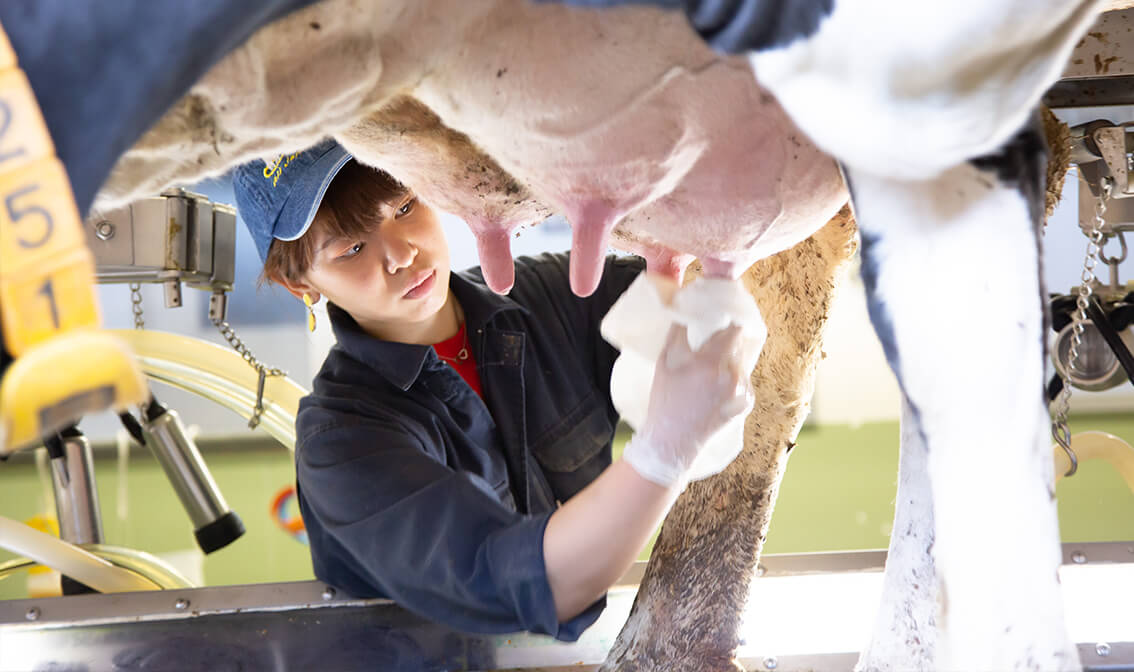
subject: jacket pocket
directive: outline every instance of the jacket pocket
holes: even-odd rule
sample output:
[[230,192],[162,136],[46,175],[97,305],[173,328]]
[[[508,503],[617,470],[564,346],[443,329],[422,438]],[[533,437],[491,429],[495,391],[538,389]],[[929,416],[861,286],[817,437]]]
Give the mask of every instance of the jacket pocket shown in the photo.
[[610,446],[613,434],[613,430],[602,405],[595,403],[594,397],[590,397],[565,416],[560,422],[532,444],[532,453],[542,468],[558,500],[565,500],[580,490],[597,477],[611,462]]

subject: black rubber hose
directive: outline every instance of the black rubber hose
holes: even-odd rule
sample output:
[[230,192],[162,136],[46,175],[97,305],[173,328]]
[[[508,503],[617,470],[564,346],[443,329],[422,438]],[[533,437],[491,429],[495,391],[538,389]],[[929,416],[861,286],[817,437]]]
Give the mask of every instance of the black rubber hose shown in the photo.
[[44,438],[44,445],[47,451],[49,458],[54,459],[64,458],[65,454],[63,443],[63,437],[57,433]]
[[1134,324],[1134,304],[1128,303],[1121,303],[1112,307],[1109,314],[1109,319],[1112,326],[1120,332]]
[[1046,388],[1047,399],[1049,404],[1055,401],[1055,400],[1062,391],[1064,386],[1063,379],[1057,374],[1053,375]]
[[1076,303],[1077,297],[1070,295],[1056,295],[1051,297],[1051,309],[1052,329],[1057,333],[1073,321],[1072,315],[1076,308]]
[[145,446],[146,444],[141,424],[131,413],[124,411],[118,414],[118,416],[123,426],[135,441],[138,445]]

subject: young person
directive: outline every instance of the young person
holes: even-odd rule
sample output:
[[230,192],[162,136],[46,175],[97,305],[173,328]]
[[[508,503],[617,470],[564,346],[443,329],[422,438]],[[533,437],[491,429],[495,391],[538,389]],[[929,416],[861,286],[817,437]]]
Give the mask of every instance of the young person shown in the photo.
[[628,568],[686,483],[683,475],[707,438],[745,406],[748,371],[740,371],[736,330],[721,331],[697,352],[690,352],[682,330],[672,330],[650,394],[648,420],[613,464],[610,445],[618,417],[610,401],[609,382],[616,351],[598,334],[601,317],[644,267],[640,258],[609,258],[598,290],[587,299],[574,296],[569,287],[567,254],[516,259],[516,282],[508,297],[488,291],[477,269],[450,274],[448,248],[436,212],[383,172],[357,164],[340,146],[328,140],[310,150],[266,164],[261,160],[240,168],[234,178],[238,207],[264,262],[264,276],[309,304],[325,298],[336,341],[297,417],[297,490],[317,578],[359,597],[384,596],[429,619],[469,632],[533,631],[572,641],[602,612],[606,591]]

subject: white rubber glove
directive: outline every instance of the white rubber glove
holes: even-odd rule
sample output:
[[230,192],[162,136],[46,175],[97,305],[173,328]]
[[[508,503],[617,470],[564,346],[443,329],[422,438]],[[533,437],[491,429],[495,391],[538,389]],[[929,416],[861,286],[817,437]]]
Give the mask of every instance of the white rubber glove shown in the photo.
[[[621,351],[611,374],[611,398],[621,417],[637,434],[627,451],[638,472],[653,481],[668,485],[683,479],[689,481],[712,476],[727,467],[743,448],[745,414],[734,414],[730,420],[721,420],[716,432],[705,438],[702,431],[665,427],[665,432],[688,433],[694,441],[682,451],[693,451],[695,458],[692,464],[687,463],[688,455],[664,468],[649,466],[658,462],[650,457],[651,448],[644,441],[669,441],[656,421],[665,417],[656,414],[654,424],[647,423],[650,406],[663,402],[647,393],[651,390],[668,390],[672,384],[675,392],[693,395],[702,393],[682,389],[676,379],[690,374],[674,371],[666,374],[664,385],[655,386],[657,371],[664,369],[668,351],[676,352],[679,359],[690,350],[700,351],[713,335],[737,324],[740,330],[732,350],[717,353],[720,366],[726,361],[741,372],[746,386],[766,338],[767,332],[755,301],[740,282],[717,278],[699,278],[683,287],[663,277],[647,273],[638,277],[612,307],[602,322],[602,335]],[[671,328],[675,324],[685,326],[688,346],[681,350],[671,347]],[[722,391],[717,402],[724,406],[728,395]],[[715,423],[714,419],[705,414],[699,421]]]
[[735,442],[735,450],[713,456],[713,465],[699,463],[694,473],[694,463],[715,434],[751,410],[754,401],[749,378],[756,358],[745,344],[741,328],[733,325],[715,333],[696,351],[691,350],[685,325],[674,324],[670,329],[665,345],[656,364],[645,420],[640,430],[626,446],[622,458],[646,479],[666,487],[677,485],[683,488],[690,479],[707,477],[724,469],[744,447],[741,441]]

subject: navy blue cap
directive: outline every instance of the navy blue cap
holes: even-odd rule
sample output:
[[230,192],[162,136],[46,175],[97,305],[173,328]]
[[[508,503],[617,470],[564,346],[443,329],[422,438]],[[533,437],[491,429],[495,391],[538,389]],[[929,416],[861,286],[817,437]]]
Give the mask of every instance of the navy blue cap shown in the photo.
[[331,138],[301,152],[277,157],[274,161],[255,160],[236,169],[233,174],[233,185],[238,211],[250,232],[262,262],[266,260],[267,254],[273,239],[289,241],[299,239],[309,228],[327,189],[337,173],[353,156]]

